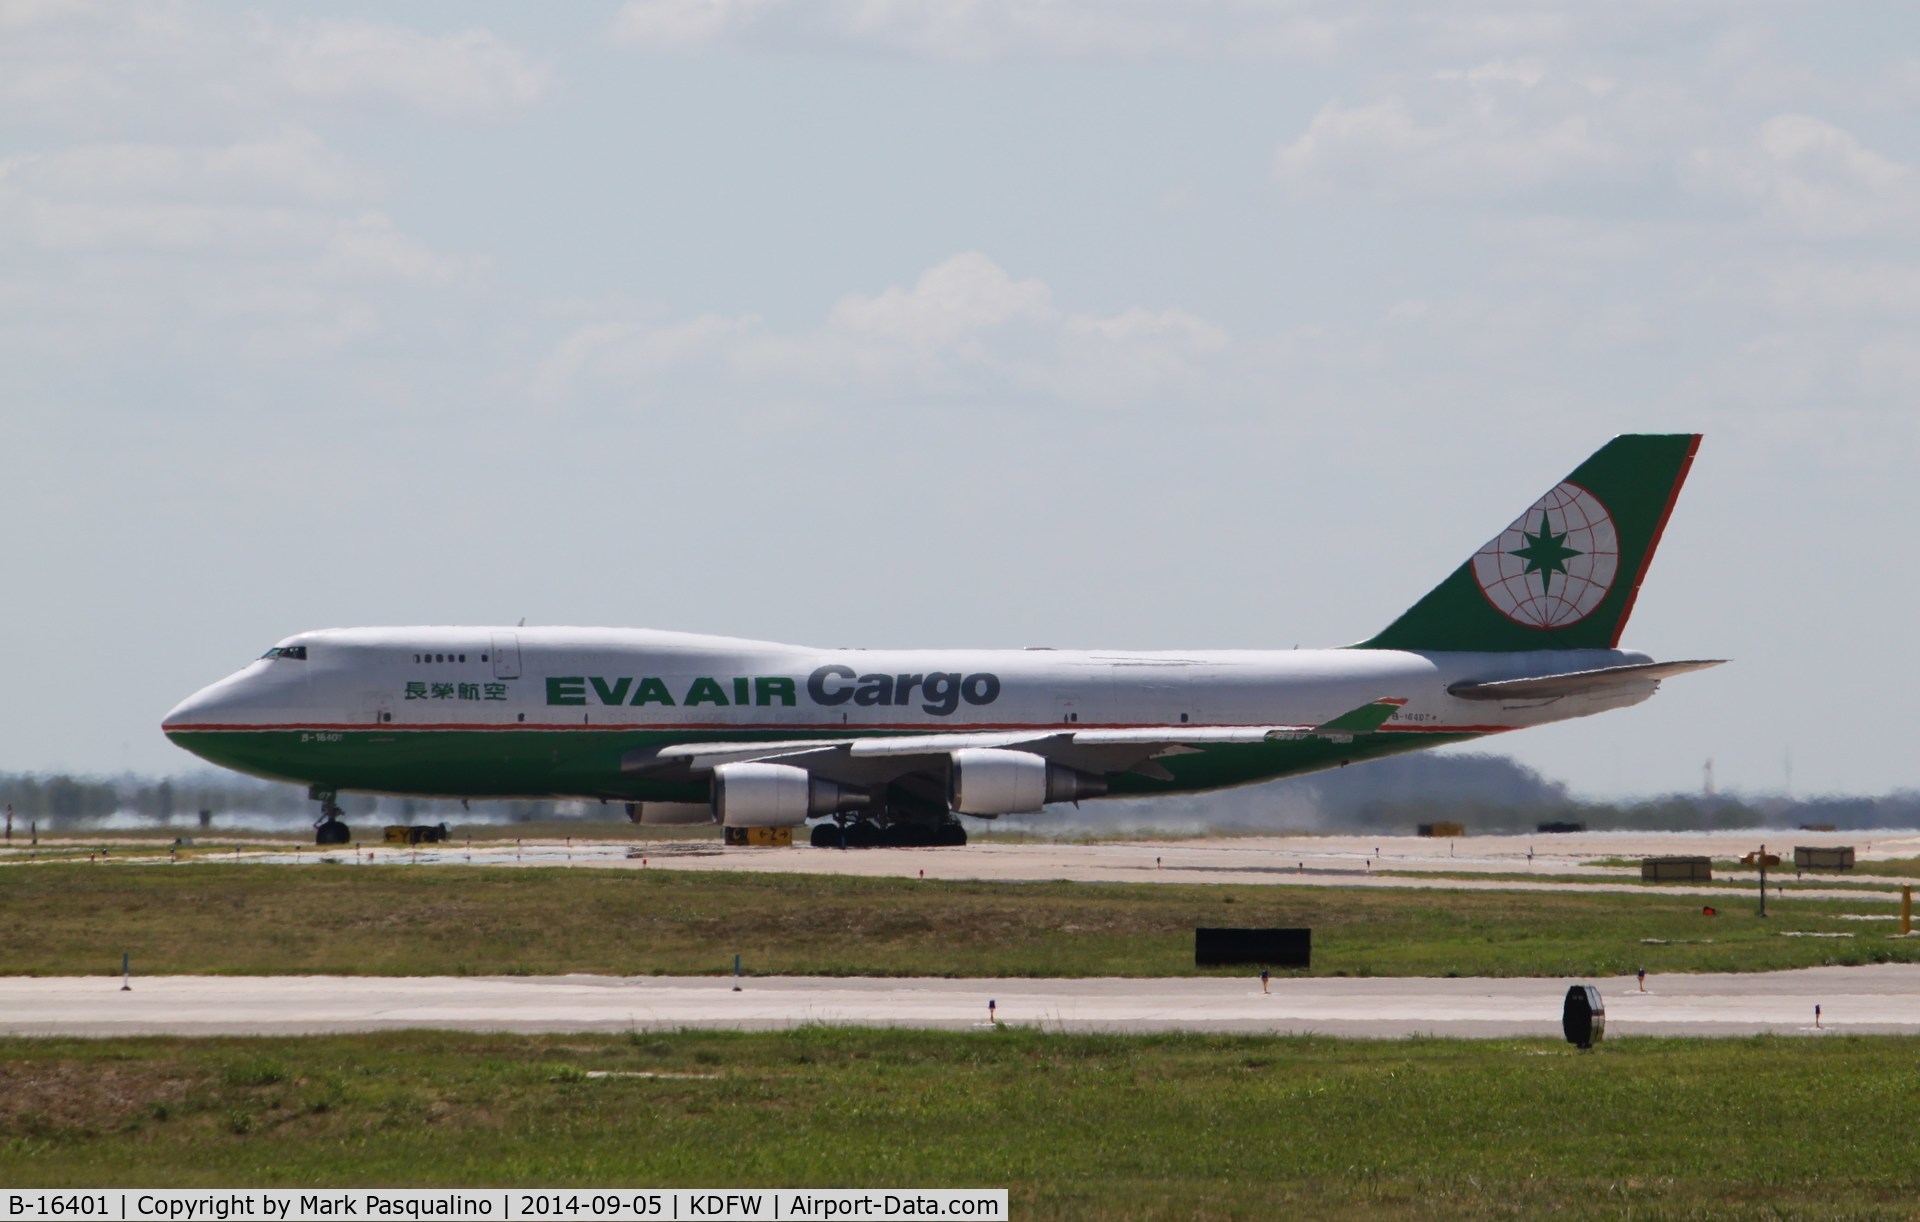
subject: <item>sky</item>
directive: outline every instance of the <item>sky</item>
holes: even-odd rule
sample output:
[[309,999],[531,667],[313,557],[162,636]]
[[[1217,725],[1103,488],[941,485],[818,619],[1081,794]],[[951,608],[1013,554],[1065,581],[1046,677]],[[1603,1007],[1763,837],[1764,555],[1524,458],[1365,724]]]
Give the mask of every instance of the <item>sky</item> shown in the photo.
[[1920,785],[1902,692],[1920,687],[1911,635],[1920,411],[1920,16],[1902,6],[1695,2],[1379,4],[1237,0],[639,0],[625,5],[108,3],[0,0],[0,663],[0,770],[181,773],[199,765],[158,733],[169,706],[300,629],[374,623],[626,624],[832,645],[1249,648],[1343,644],[1375,633],[1616,432],[1701,431],[1706,438],[1623,643],[1661,658],[1730,657],[1634,708],[1489,744],[1593,797],[1698,789],[1708,759],[1723,790],[1869,793]]

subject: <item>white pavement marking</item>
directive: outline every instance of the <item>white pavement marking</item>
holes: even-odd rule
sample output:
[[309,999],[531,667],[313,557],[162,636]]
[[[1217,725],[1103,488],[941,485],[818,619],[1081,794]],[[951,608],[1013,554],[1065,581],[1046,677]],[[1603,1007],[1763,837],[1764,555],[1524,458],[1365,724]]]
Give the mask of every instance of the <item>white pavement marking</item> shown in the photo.
[[591,976],[454,978],[306,977],[136,977],[130,994],[119,991],[119,977],[0,978],[0,1036],[291,1035],[417,1028],[528,1032],[651,1030],[682,1028],[785,1029],[813,1023],[971,1030],[982,1026],[989,998],[1001,1022],[1063,1031],[1309,1033],[1346,1036],[1558,1037],[1561,1006],[1570,983],[1597,983],[1606,1005],[1606,1035],[1738,1035],[1810,1031],[1815,1003],[1823,1006],[1822,1026],[1840,1033],[1920,1033],[1920,965],[1899,964],[1762,973],[1654,975],[1643,995],[1630,977],[1583,980],[1528,978],[1280,978],[1268,997],[1250,989],[1248,979],[1227,977],[1133,979],[747,978],[737,994],[731,976],[622,978]]

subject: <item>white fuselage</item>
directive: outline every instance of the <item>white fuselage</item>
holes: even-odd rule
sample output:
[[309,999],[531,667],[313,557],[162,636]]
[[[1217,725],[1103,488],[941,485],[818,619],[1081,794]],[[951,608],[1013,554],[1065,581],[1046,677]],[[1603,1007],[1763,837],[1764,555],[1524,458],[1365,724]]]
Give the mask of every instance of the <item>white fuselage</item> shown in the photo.
[[1137,651],[1027,649],[893,650],[821,649],[731,638],[632,629],[422,628],[319,630],[288,638],[276,648],[304,648],[304,660],[262,659],[190,696],[165,717],[165,731],[471,728],[515,726],[561,730],[581,726],[655,731],[744,729],[841,734],[866,730],[952,731],[1052,726],[1311,725],[1383,696],[1407,701],[1382,730],[1413,733],[1487,733],[1563,720],[1645,700],[1655,684],[1597,698],[1490,702],[1448,696],[1452,683],[1525,677],[1646,662],[1646,654],[1620,650],[1507,653],[1425,653],[1356,649]]

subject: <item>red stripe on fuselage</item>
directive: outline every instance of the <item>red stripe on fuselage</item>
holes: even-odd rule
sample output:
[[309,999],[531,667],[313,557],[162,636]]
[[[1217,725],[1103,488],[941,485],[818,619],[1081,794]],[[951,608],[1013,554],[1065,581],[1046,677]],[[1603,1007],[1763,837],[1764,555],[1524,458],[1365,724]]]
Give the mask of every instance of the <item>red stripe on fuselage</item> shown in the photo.
[[[911,734],[992,732],[1069,733],[1081,730],[1228,730],[1252,728],[1263,723],[1203,725],[1052,723],[1037,724],[1025,723],[905,726],[882,724],[781,725],[725,723],[678,724],[464,723],[406,724],[330,723],[241,724],[237,723],[162,725],[163,733],[210,732],[382,732],[509,731],[693,733],[732,732],[833,735],[880,733]],[[1493,733],[1516,728],[1504,725],[1436,726],[1424,725],[1385,725],[1380,732],[1413,733]]]

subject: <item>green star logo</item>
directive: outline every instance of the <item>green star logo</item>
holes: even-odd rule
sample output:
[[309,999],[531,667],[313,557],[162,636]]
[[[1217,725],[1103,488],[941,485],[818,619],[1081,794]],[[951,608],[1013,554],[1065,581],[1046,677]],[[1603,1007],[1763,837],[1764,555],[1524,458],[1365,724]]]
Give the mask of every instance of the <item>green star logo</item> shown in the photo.
[[1585,554],[1565,546],[1567,532],[1552,533],[1546,510],[1542,509],[1538,535],[1521,529],[1527,545],[1506,553],[1526,560],[1523,576],[1537,572],[1541,575],[1543,597],[1549,594],[1552,574],[1567,575],[1565,560]]

